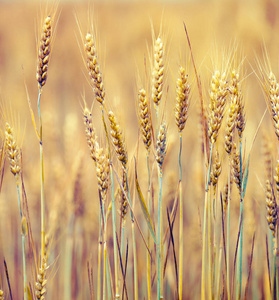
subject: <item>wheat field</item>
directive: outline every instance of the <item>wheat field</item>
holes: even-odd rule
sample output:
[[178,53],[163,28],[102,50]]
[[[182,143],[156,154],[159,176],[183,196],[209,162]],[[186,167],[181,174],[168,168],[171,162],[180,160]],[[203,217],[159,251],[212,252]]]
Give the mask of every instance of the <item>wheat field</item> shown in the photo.
[[165,2],[155,1],[38,2],[26,1],[0,2],[0,97],[1,101],[0,160],[0,299],[164,299],[279,299],[279,272],[277,258],[277,205],[279,189],[279,99],[278,28],[279,6],[275,0],[247,1],[210,1]]

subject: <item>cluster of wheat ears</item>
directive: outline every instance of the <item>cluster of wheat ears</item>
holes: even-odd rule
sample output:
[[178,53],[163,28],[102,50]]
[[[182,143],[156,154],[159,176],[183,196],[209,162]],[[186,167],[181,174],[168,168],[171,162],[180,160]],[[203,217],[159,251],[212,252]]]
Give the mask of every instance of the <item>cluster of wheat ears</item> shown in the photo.
[[[167,170],[164,165],[168,149],[168,122],[165,112],[164,99],[168,90],[165,84],[166,60],[164,35],[160,32],[154,39],[150,59],[149,75],[144,78],[145,86],[138,86],[138,124],[147,162],[143,167],[138,155],[129,156],[121,123],[114,112],[110,110],[98,56],[94,29],[83,36],[83,53],[94,97],[94,103],[99,104],[103,126],[102,139],[98,138],[95,130],[92,105],[83,104],[83,120],[85,128],[85,135],[96,172],[99,200],[99,235],[98,241],[97,265],[91,268],[88,256],[88,282],[83,282],[84,295],[89,299],[164,299],[183,299],[191,293],[185,289],[185,247],[189,247],[184,223],[185,203],[192,200],[185,198],[184,182],[193,180],[183,176],[183,160],[187,159],[182,151],[183,133],[187,128],[187,120],[195,81],[197,86],[199,107],[204,173],[204,196],[203,217],[201,221],[201,265],[197,263],[200,273],[200,295],[202,299],[247,298],[251,275],[254,244],[254,236],[249,236],[251,248],[245,259],[245,273],[243,269],[243,222],[245,214],[243,207],[249,174],[249,164],[251,149],[246,149],[243,137],[246,121],[243,91],[242,62],[237,60],[233,52],[219,69],[213,70],[208,95],[204,94],[187,31],[185,26],[194,77],[189,80],[187,68],[181,65],[176,72],[175,105],[173,110],[180,150],[177,154],[178,176],[174,201],[169,208],[164,201],[163,178]],[[40,152],[41,204],[41,242],[39,254],[33,239],[27,199],[23,191],[22,153],[17,141],[13,126],[6,121],[4,145],[1,150],[0,163],[3,177],[5,158],[9,161],[10,170],[15,179],[21,225],[20,232],[22,240],[22,270],[24,299],[47,299],[48,284],[55,285],[55,279],[49,282],[50,270],[58,265],[60,258],[51,266],[49,260],[52,245],[57,238],[46,224],[46,205],[44,183],[43,145],[49,141],[43,139],[42,120],[40,105],[43,90],[46,86],[52,43],[54,17],[50,15],[44,19],[38,47],[37,70],[38,94],[38,115],[33,111],[31,101],[27,98]],[[267,290],[264,294],[279,300],[279,280],[277,262],[278,215],[277,200],[279,193],[279,161],[273,173],[270,166],[265,183],[266,219],[270,237],[266,239],[267,252],[262,259],[267,261]],[[259,63],[258,76],[276,134],[279,140],[279,85],[270,67],[263,69]],[[72,298],[73,251],[66,250],[67,263],[65,267],[65,299]],[[233,237],[230,225],[231,204],[232,196],[239,204],[239,222]],[[4,286],[4,280],[0,278],[0,299],[13,298],[7,263],[5,261],[5,272],[8,284]],[[30,273],[26,257],[26,247],[30,247],[35,267]],[[146,169],[147,179],[143,180],[138,175],[138,165]],[[167,261],[171,262],[173,282],[166,275]],[[225,173],[225,186],[219,187],[219,179],[222,168]],[[144,244],[144,250],[138,251],[136,239]],[[127,268],[132,269],[132,282],[127,276]],[[132,260],[127,259],[130,246],[132,250]],[[135,210],[136,202],[141,209]],[[133,283],[131,289],[126,282]],[[139,267],[139,261],[146,262]],[[267,254],[271,248],[272,256]],[[179,225],[174,228],[175,220]]]

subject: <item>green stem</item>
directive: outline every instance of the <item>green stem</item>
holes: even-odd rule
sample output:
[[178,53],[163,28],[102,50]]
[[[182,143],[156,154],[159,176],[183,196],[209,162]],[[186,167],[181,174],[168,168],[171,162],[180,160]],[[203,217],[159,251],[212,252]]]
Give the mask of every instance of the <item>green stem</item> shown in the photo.
[[180,133],[180,140],[179,159],[179,186],[180,214],[179,236],[179,300],[182,300],[182,292],[183,274],[183,254],[184,256],[183,249],[183,207],[182,188],[182,166],[181,162],[182,144],[182,133]]
[[40,148],[40,155],[41,175],[41,268],[43,264],[43,260],[45,252],[45,204],[44,185],[44,177],[43,158],[43,151],[42,132],[42,121],[40,108],[41,90],[42,89],[39,89],[38,100],[38,108],[39,124],[39,128]]
[[106,227],[105,218],[104,220],[104,247],[103,264],[103,300],[107,299],[106,298],[106,275],[107,277],[106,270],[107,255],[107,251],[106,236],[106,229],[107,231]]
[[242,276],[242,263],[243,243],[243,204],[242,191],[243,179],[242,160],[242,144],[240,140],[240,150],[239,154],[240,166],[240,171],[241,187],[240,206],[239,227],[240,225],[240,235],[239,244],[237,260],[237,296],[239,300],[241,297]]
[[[237,270],[237,299],[239,299],[241,298],[241,294],[242,276],[242,263],[243,237],[243,201],[241,198],[240,206],[240,210],[239,225],[241,225],[240,230],[239,245],[238,251]],[[241,224],[240,223],[241,221]]]
[[101,265],[102,241],[102,229],[101,231],[102,225],[102,219],[101,210],[99,213],[99,235],[98,252],[98,270],[97,287],[97,299],[100,300],[101,300]]
[[26,268],[25,251],[25,235],[23,232],[22,237],[22,246],[23,262],[23,268],[24,284],[24,300],[27,300],[28,299],[27,290],[27,277]]
[[112,206],[112,214],[113,232],[113,236],[114,254],[114,259],[115,277],[115,299],[119,299],[120,298],[118,284],[118,268],[117,253],[117,249],[116,230],[116,213],[115,202],[114,191],[113,172],[112,168],[110,165],[111,181],[111,188]]
[[206,179],[205,199],[204,213],[203,230],[203,239],[202,258],[202,271],[201,290],[201,299],[204,300],[206,299],[205,291],[206,289],[205,283],[206,259],[206,235],[208,227],[207,226],[208,206],[208,193],[210,180],[210,176],[211,166],[212,156],[213,144],[211,144],[210,151],[210,159],[208,169],[208,173]]
[[[136,243],[135,232],[134,223],[134,219],[132,211],[131,212],[132,235],[133,245],[133,251],[134,269],[134,299],[137,300],[138,300],[138,282],[137,265],[137,258]],[[132,208],[132,203],[130,193],[128,181],[127,174],[127,170],[125,169],[126,182],[128,198],[130,205]]]
[[[229,173],[228,191],[228,199],[227,216],[227,244],[226,248],[227,264],[227,299],[230,300],[230,258],[229,260],[230,256],[230,175]],[[230,174],[230,169],[229,172]]]
[[158,213],[158,217],[157,236],[157,281],[157,299],[160,300],[161,298],[161,253],[161,241],[162,243],[161,236],[161,218],[162,194],[162,171],[160,167],[159,168],[159,194]]
[[[148,300],[151,300],[151,256],[147,251],[147,258],[146,256],[147,262],[147,284],[148,296]],[[148,207],[149,213],[151,216],[151,206],[150,191],[150,187],[149,189],[150,183],[150,172],[149,159],[149,155],[150,151],[148,151],[147,156],[147,161],[148,179],[148,198],[147,196],[148,202]],[[148,229],[148,247],[150,250],[150,232]]]

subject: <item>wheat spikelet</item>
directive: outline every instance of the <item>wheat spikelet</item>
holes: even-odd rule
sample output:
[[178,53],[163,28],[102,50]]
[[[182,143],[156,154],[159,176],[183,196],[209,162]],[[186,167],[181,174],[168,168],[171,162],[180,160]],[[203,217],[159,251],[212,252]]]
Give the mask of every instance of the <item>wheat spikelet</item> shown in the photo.
[[103,148],[101,148],[97,147],[96,152],[96,170],[97,176],[98,186],[100,193],[102,202],[103,201],[105,201],[108,188],[109,176],[110,170],[109,161],[109,157],[108,152],[103,150]]
[[267,217],[268,225],[269,227],[272,232],[273,236],[275,236],[275,234],[277,222],[278,215],[277,214],[277,206],[276,201],[273,190],[272,186],[269,180],[266,180],[266,194],[265,192],[266,198]]
[[85,38],[85,49],[87,61],[87,65],[91,81],[92,87],[94,91],[96,99],[99,103],[103,104],[105,96],[104,83],[103,85],[102,75],[100,71],[100,66],[99,66],[97,57],[96,48],[93,37],[93,35],[89,33],[88,32]]
[[19,179],[20,171],[21,171],[20,162],[20,154],[14,134],[13,128],[7,123],[6,122],[5,135],[6,153],[10,163],[10,170],[17,180]]
[[4,300],[4,294],[3,290],[0,289],[0,300]]
[[222,197],[223,203],[223,209],[225,215],[227,207],[228,201],[228,197],[229,185],[230,184],[226,183],[223,190],[222,196],[223,198]]
[[146,95],[146,91],[142,88],[139,92],[139,97],[140,117],[140,126],[142,134],[143,141],[146,149],[149,151],[152,140],[152,131],[151,118],[147,99]]
[[95,149],[96,139],[95,130],[92,121],[92,115],[90,111],[86,108],[85,108],[83,113],[85,128],[86,137],[88,146],[90,150],[90,155],[94,162],[96,162],[96,156]]
[[185,70],[181,65],[179,72],[179,78],[177,79],[176,92],[176,102],[175,113],[176,123],[180,133],[184,129],[187,118],[188,107],[189,105],[189,100],[190,86],[187,82],[187,75],[185,74]]
[[[122,225],[124,225],[126,220],[127,210],[128,212],[128,206],[127,199],[124,194],[122,190],[121,189],[120,196],[120,213]],[[122,183],[125,193],[127,193],[127,175],[126,170],[123,170],[123,174]]]
[[158,106],[162,97],[163,81],[164,66],[163,59],[163,52],[164,48],[163,43],[160,37],[158,37],[155,42],[154,45],[154,62],[152,76],[152,98],[154,102],[155,105]]
[[267,133],[266,133],[262,135],[262,153],[264,161],[265,173],[265,178],[270,179],[271,179],[272,173],[272,144]]
[[276,188],[278,193],[279,191],[279,160],[277,160],[277,164],[275,170],[274,180],[276,184]]
[[122,164],[123,168],[126,168],[126,166],[128,158],[127,152],[125,146],[125,144],[122,133],[121,132],[119,124],[118,124],[114,114],[112,111],[109,111],[108,116],[110,122],[111,132],[112,139],[116,153],[119,160]]
[[234,179],[235,182],[239,191],[240,194],[241,192],[241,178],[240,161],[240,154],[236,147],[236,144],[233,144],[233,152],[232,163]]
[[236,119],[238,108],[237,100],[239,91],[239,74],[234,70],[233,69],[231,76],[231,83],[229,88],[230,92],[230,104],[227,121],[225,132],[225,149],[228,154],[230,154],[232,149],[233,137],[234,130],[236,123]]
[[227,83],[225,79],[226,77],[226,73],[221,74],[219,71],[215,71],[212,77],[211,85],[210,100],[209,110],[208,123],[208,136],[211,143],[213,145],[216,141],[223,117],[226,97],[227,93]]
[[161,170],[162,168],[163,162],[166,155],[166,140],[167,128],[165,122],[163,122],[160,127],[157,139],[156,148],[156,160],[160,168]]
[[219,158],[219,154],[218,151],[216,151],[215,156],[215,160],[212,166],[211,175],[211,182],[214,188],[215,191],[216,187],[218,180],[219,175],[220,177],[221,171],[221,163]]
[[245,118],[244,107],[243,98],[241,94],[237,99],[238,100],[237,103],[236,120],[236,127],[238,132],[239,138],[240,142],[241,141],[243,132],[245,127]]
[[47,280],[46,279],[46,275],[47,265],[45,261],[45,258],[43,258],[42,265],[40,269],[39,267],[39,271],[37,275],[37,281],[35,284],[35,293],[36,299],[41,300],[45,299],[46,289]]
[[279,138],[279,86],[275,76],[271,71],[268,79],[269,83],[269,89],[268,94],[269,104],[272,120],[273,118],[273,123],[278,140]]
[[37,76],[36,74],[39,89],[40,89],[45,85],[47,78],[47,73],[50,54],[51,30],[51,25],[52,21],[50,16],[48,16],[44,21],[40,40],[39,45],[38,55],[37,72]]

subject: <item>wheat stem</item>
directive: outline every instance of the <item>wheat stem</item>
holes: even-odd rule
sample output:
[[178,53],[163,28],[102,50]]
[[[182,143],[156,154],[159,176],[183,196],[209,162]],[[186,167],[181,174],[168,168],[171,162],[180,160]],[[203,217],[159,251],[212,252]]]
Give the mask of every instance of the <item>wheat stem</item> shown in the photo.
[[[148,300],[151,300],[151,259],[152,259],[150,254],[147,251],[147,257],[146,255],[147,263],[147,284],[148,296]],[[147,156],[147,162],[148,180],[148,197],[147,195],[148,202],[148,206],[149,214],[151,214],[151,208],[150,189],[150,175],[149,156],[150,152],[148,149]],[[148,229],[148,247],[150,250],[150,232]]]
[[160,300],[161,298],[161,283],[162,285],[161,278],[161,241],[162,243],[161,234],[161,220],[162,200],[162,171],[160,167],[159,169],[159,195],[158,212],[158,216],[157,235],[157,299]]
[[179,235],[179,300],[182,300],[182,293],[183,273],[183,255],[184,257],[183,248],[183,222],[183,201],[182,194],[183,196],[182,189],[182,166],[181,162],[182,144],[182,132],[180,132],[180,140],[179,159],[179,186],[180,212],[180,216]]

